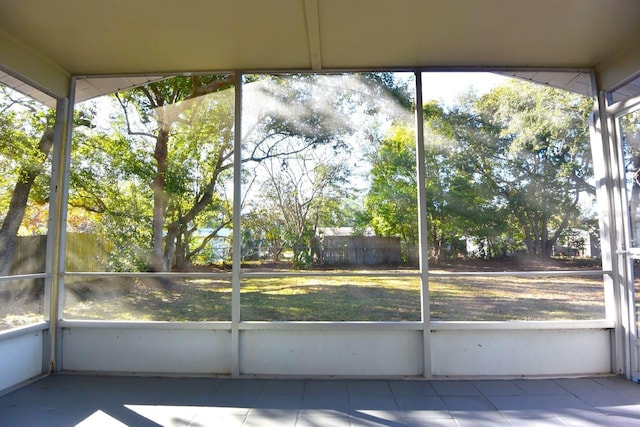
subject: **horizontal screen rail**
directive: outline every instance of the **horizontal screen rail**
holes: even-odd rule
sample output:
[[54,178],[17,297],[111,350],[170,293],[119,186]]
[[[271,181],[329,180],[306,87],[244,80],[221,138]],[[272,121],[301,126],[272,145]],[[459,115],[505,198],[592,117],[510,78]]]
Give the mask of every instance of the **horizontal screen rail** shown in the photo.
[[584,276],[602,276],[612,274],[612,271],[606,270],[563,270],[551,271],[540,270],[536,271],[512,271],[490,272],[430,272],[427,274],[431,277],[462,277],[466,276],[485,277],[543,277],[561,277]]
[[[560,270],[554,271],[542,270],[534,271],[474,271],[450,272],[432,271],[428,272],[428,277],[554,277],[589,276],[603,276],[612,274],[611,270]],[[265,272],[251,272],[247,271],[239,273],[241,278],[265,278],[292,277],[420,277],[420,271],[405,271],[392,270],[388,271],[307,271],[285,272],[281,271]],[[233,273],[229,272],[206,273],[202,272],[66,272],[63,276],[72,277],[149,277],[180,278],[184,277],[193,278],[231,278]],[[41,275],[29,275],[0,277],[0,281],[5,280],[16,280],[28,278],[47,277],[42,273]]]
[[20,280],[39,279],[43,279],[48,277],[48,275],[44,273],[39,273],[35,274],[26,274],[10,276],[0,276],[0,282],[13,281]]

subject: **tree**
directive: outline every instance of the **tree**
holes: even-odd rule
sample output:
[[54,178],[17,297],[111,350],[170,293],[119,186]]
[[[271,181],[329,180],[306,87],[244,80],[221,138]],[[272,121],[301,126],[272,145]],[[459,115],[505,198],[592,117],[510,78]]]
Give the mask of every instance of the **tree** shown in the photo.
[[[276,82],[265,87],[263,82],[255,82],[256,88],[246,88],[245,101],[252,106],[254,117],[278,117],[292,129],[297,122],[297,133],[275,135],[281,146],[275,148],[269,137],[262,145],[270,150],[271,157],[256,166],[252,176],[256,177],[260,191],[251,207],[253,211],[244,215],[243,227],[252,229],[253,241],[259,236],[272,236],[274,243],[287,245],[294,249],[296,262],[301,266],[308,265],[313,256],[309,248],[316,245],[316,229],[322,226],[346,225],[363,229],[366,225],[352,217],[361,210],[347,204],[349,170],[362,168],[360,158],[370,143],[377,139],[383,123],[390,117],[406,114],[407,108],[400,102],[410,100],[404,82],[398,81],[392,73],[370,73],[370,74],[294,76],[279,77]],[[259,119],[254,127],[248,120],[248,142],[254,132],[263,141],[262,135],[268,134],[265,127],[273,129],[272,120]],[[309,144],[300,139],[300,135],[314,135],[317,140]],[[244,158],[253,156],[252,144],[246,144]],[[307,111],[312,112],[312,120],[306,119]],[[259,219],[266,217],[270,219],[268,225]],[[275,223],[280,230],[275,232]]]
[[[48,182],[47,163],[53,143],[53,128],[54,116],[52,112],[32,100],[22,96],[4,87],[0,87],[0,154],[0,162],[3,168],[2,187],[9,191],[4,192],[9,198],[2,201],[2,224],[0,228],[0,276],[9,274],[13,257],[15,252],[18,233],[23,221],[29,200],[45,204],[48,198]],[[34,200],[33,193],[34,187],[36,195]]]
[[[462,239],[473,239],[484,246],[482,256],[500,256],[521,246],[533,255],[548,256],[557,240],[580,220],[580,200],[593,192],[587,120],[592,104],[590,99],[559,90],[525,83],[514,82],[502,86],[481,97],[470,94],[462,98],[462,104],[447,110],[433,102],[424,106],[425,127],[426,205],[429,244],[432,257],[438,259],[447,252],[454,255]],[[373,159],[373,182],[366,200],[377,234],[400,236],[407,245],[417,241],[417,221],[414,136],[406,129],[396,128],[391,135],[380,143]]]
[[[479,201],[478,192],[479,184],[469,178],[464,161],[467,156],[460,156],[455,147],[448,124],[442,120],[445,111],[435,104],[429,104],[424,106],[425,114],[425,175],[427,227],[428,243],[431,257],[436,260],[445,256],[457,254],[461,239],[469,229],[477,227],[481,220],[480,213],[483,205]],[[410,257],[409,249],[418,243],[418,217],[415,136],[412,129],[405,127],[395,127],[388,138],[381,142],[373,159],[372,182],[365,202],[372,218],[372,226],[379,236],[399,236],[405,248],[405,260]]]
[[475,153],[491,150],[486,157],[487,165],[484,173],[489,175],[523,235],[523,242],[529,254],[547,257],[551,255],[553,246],[569,226],[574,224],[580,218],[580,200],[588,194],[595,194],[594,187],[588,181],[592,175],[588,119],[594,103],[589,98],[557,89],[515,81],[499,87],[476,101],[474,107],[477,112],[476,126],[480,125],[479,133],[488,133],[489,138],[482,138],[483,148],[476,143],[468,147]]
[[286,225],[279,211],[267,205],[255,209],[243,215],[242,238],[242,253],[243,259],[254,260],[269,258],[277,262],[280,261],[283,252],[286,248],[285,233]]
[[[344,186],[347,181],[349,174],[345,161],[332,149],[315,147],[292,156],[271,158],[261,164],[266,175],[266,180],[263,184],[263,193],[262,205],[267,211],[278,212],[280,232],[288,246],[294,249],[294,265],[301,267],[309,266],[313,258],[313,248],[317,245],[316,238],[319,225],[324,213],[345,196]],[[268,235],[276,234],[267,230]]]
[[[235,85],[235,77],[226,75],[175,77],[132,89],[118,97],[126,117],[129,135],[142,137],[153,141],[153,151],[154,167],[151,188],[153,193],[152,224],[152,268],[156,271],[165,271],[170,268],[181,270],[186,268],[186,263],[192,255],[188,243],[199,214],[222,201],[216,200],[216,189],[223,174],[232,167],[231,159],[233,152],[233,119],[231,99],[227,90]],[[194,159],[196,152],[201,152],[201,165],[207,165],[206,170],[202,170],[200,179],[190,181],[189,175],[198,159]],[[132,129],[129,104],[135,109],[146,129],[136,130]],[[230,222],[227,215],[217,230]]]
[[[232,201],[229,196],[234,154],[234,76],[175,77],[149,84],[115,95],[122,114],[110,120],[116,126],[106,130],[96,129],[75,136],[72,205],[102,214],[103,228],[111,228],[114,239],[122,224],[137,231],[123,235],[134,238],[139,242],[136,257],[148,268],[158,271],[187,269],[192,261],[222,229],[230,226]],[[308,147],[329,144],[342,129],[327,119],[325,113],[307,102],[316,77],[300,75],[287,79],[265,76],[247,76],[246,91],[257,91],[267,102],[280,104],[283,108],[260,112],[246,128],[242,156],[242,163],[259,163],[272,157],[292,155]],[[140,256],[145,236],[149,238],[152,257]],[[134,206],[138,209],[127,216],[128,206]],[[126,262],[117,268],[131,268],[131,263]],[[137,225],[131,220],[137,216]]]
[[[496,198],[496,186],[489,174],[484,172],[491,168],[487,161],[487,155],[490,159],[490,150],[485,140],[487,136],[476,131],[483,126],[477,126],[474,114],[467,114],[467,110],[446,110],[435,102],[431,102],[423,106],[424,114],[427,211],[429,243],[432,257],[438,260],[442,255],[455,256],[466,251],[462,244],[463,239],[472,239],[483,248],[483,257],[489,257],[504,253],[496,243],[501,240],[506,230],[507,213],[503,205]],[[471,145],[477,145],[480,151],[471,150]],[[464,99],[474,99],[469,93]]]
[[365,205],[371,216],[371,225],[378,236],[399,236],[405,248],[418,242],[418,211],[417,200],[415,138],[412,130],[405,127],[396,127],[391,132],[390,137],[383,140],[379,143],[377,151],[372,159],[371,186],[367,195]]

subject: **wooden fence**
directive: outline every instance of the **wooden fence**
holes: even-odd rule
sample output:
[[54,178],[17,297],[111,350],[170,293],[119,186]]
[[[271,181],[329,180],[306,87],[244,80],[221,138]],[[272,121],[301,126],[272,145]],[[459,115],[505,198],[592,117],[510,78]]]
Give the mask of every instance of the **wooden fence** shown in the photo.
[[402,255],[400,238],[394,237],[362,236],[324,236],[321,247],[321,260],[326,265],[395,265],[402,263]]
[[[66,267],[67,271],[100,271],[104,269],[104,264],[107,259],[107,250],[104,243],[96,235],[87,233],[68,233],[66,242],[67,248]],[[45,271],[46,257],[46,235],[40,235],[36,236],[19,236],[16,243],[16,249],[12,262],[11,270],[10,274],[18,274],[41,273]]]

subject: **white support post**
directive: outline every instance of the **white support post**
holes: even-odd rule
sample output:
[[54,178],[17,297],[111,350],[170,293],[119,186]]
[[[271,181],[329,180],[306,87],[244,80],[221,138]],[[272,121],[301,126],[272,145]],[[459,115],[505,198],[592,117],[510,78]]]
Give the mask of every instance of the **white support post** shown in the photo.
[[[615,153],[615,159],[609,163],[612,167],[613,181],[613,197],[615,213],[613,217],[615,222],[612,228],[615,234],[612,240],[615,244],[614,265],[614,292],[616,315],[616,327],[614,332],[616,356],[617,369],[613,372],[625,374],[627,378],[637,377],[637,336],[635,315],[634,276],[630,254],[631,233],[628,208],[629,202],[627,193],[623,150],[621,137],[622,133],[618,119],[622,115],[605,114],[602,121],[606,126],[605,133],[611,153]],[[601,109],[606,107],[604,103],[605,97],[601,95]]]
[[234,115],[234,140],[233,183],[234,187],[233,196],[233,235],[232,258],[232,287],[231,310],[231,376],[240,376],[240,347],[239,336],[241,284],[240,282],[241,264],[241,240],[240,236],[241,218],[241,202],[242,198],[241,185],[241,150],[242,134],[241,130],[242,116],[242,97],[243,75],[240,71],[236,74]]
[[629,303],[626,290],[628,279],[626,244],[628,239],[626,190],[624,180],[621,145],[615,133],[615,120],[612,115],[607,113],[606,99],[602,92],[597,98],[598,113],[593,114],[591,124],[592,157],[601,160],[593,162],[601,234],[601,244],[603,268],[612,272],[610,276],[604,276],[604,290],[606,317],[616,325],[611,335],[611,370],[615,373],[625,374],[629,379],[632,371],[629,345],[631,328],[636,327],[629,320]]
[[420,71],[415,71],[415,78],[416,120],[416,159],[417,181],[418,222],[419,232],[419,251],[421,294],[421,316],[423,335],[423,364],[422,368],[423,372],[423,376],[428,378],[432,376],[431,358],[431,331],[428,276],[428,239],[427,224],[426,201],[426,179],[425,156],[423,103],[422,92],[422,75]]
[[62,347],[59,323],[63,316],[64,292],[64,275],[66,263],[66,224],[71,152],[71,142],[73,127],[73,110],[75,95],[75,78],[70,81],[69,99],[58,101],[56,115],[56,127],[52,159],[52,173],[50,191],[50,211],[47,245],[47,255],[46,267],[47,277],[45,299],[46,311],[45,315],[49,320],[48,348],[44,352],[47,360],[43,360],[43,371],[53,372],[62,370]]
[[617,368],[615,372],[624,374],[627,378],[631,378],[632,369],[631,364],[631,355],[632,331],[635,327],[635,321],[631,320],[633,311],[631,307],[634,298],[628,299],[628,293],[629,287],[633,288],[633,278],[629,278],[630,270],[629,248],[630,238],[628,208],[623,161],[622,144],[619,137],[620,133],[616,131],[616,119],[608,114],[602,122],[607,126],[606,133],[611,153],[616,153],[615,158],[611,164],[615,169],[613,176],[614,221],[612,228],[614,232],[612,241],[615,245],[615,253],[613,254],[614,294],[616,313],[616,327],[614,331],[616,355]]
[[68,107],[68,99],[59,99],[56,104],[56,114],[51,165],[51,178],[49,194],[49,214],[47,230],[45,269],[44,299],[43,316],[49,323],[49,329],[44,336],[42,370],[43,374],[53,371],[55,358],[55,346],[56,332],[58,325],[57,307],[58,291],[58,282],[54,277],[54,273],[58,251],[57,239],[58,231],[58,210],[60,193],[58,190],[62,164],[60,160],[63,156],[63,138]]

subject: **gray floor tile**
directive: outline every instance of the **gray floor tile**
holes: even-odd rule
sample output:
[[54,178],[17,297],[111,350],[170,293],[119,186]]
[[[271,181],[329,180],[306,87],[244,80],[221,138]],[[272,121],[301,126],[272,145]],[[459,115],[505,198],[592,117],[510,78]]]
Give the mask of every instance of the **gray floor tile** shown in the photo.
[[302,402],[302,396],[293,394],[260,394],[258,397],[253,407],[258,408],[285,409],[300,409]]
[[275,426],[280,427],[295,426],[298,414],[298,409],[261,409],[252,408],[248,414],[243,425],[247,427],[258,427]]
[[438,394],[442,396],[477,396],[481,394],[479,390],[475,387],[471,381],[447,380],[436,380],[430,382]]
[[640,419],[640,401],[633,404],[619,404],[603,406],[598,406],[597,409],[608,415],[613,415],[633,418]]
[[397,424],[401,424],[402,418],[400,411],[396,410],[374,409],[359,409],[357,410],[351,410],[349,414],[352,424],[354,420],[358,420],[369,423],[378,423],[382,425]]
[[522,418],[513,418],[509,417],[508,420],[511,425],[515,427],[567,427],[567,424],[558,418],[546,418],[542,419]]
[[510,425],[502,413],[501,414],[489,400],[483,396],[443,396],[442,398],[449,412],[460,426],[487,426],[494,425],[499,426],[506,425]]
[[260,392],[263,394],[293,394],[302,396],[304,391],[305,383],[304,381],[296,380],[276,380],[274,381],[267,381],[263,384]]
[[402,424],[409,427],[426,427],[424,426],[433,427],[459,427],[459,425],[453,418],[445,419],[425,419],[419,417],[415,418],[404,418]]
[[218,427],[222,426],[227,427],[240,427],[245,423],[246,416],[232,415],[226,415],[219,417],[209,417],[205,414],[202,415],[198,414],[191,422],[188,427]]
[[455,411],[472,412],[497,412],[497,410],[493,404],[483,396],[442,396],[442,399],[445,404],[445,407],[451,412]]
[[472,381],[473,385],[485,396],[501,396],[520,395],[524,394],[523,390],[516,385],[512,381],[506,380],[481,380],[479,381]]
[[207,378],[193,378],[188,381],[179,381],[175,383],[174,395],[178,393],[190,395],[205,394],[213,395],[219,391],[223,384],[223,381],[219,379]]
[[183,427],[188,426],[195,417],[197,413],[197,408],[189,406],[150,405],[129,405],[128,408],[146,419],[151,421],[156,424],[162,426]]
[[261,392],[265,382],[264,380],[244,379],[228,379],[220,381],[217,393],[230,394],[256,393],[257,394]]
[[401,416],[404,421],[411,421],[412,424],[420,420],[430,423],[434,420],[446,419],[447,420],[453,418],[442,402],[439,397],[427,397],[430,402],[426,405],[413,405],[405,407],[401,407]]
[[312,411],[304,412],[302,409],[299,413],[298,418],[296,423],[296,427],[350,427],[350,418],[348,415],[335,412]]
[[349,418],[348,411],[339,410],[335,409],[307,409],[303,408],[299,410],[298,415],[299,418],[335,418]]
[[[143,427],[156,427],[159,425],[147,417],[143,411],[139,411],[135,406],[121,403],[118,405],[113,404],[109,405],[99,404],[91,408],[92,412],[91,416],[83,417],[84,420],[99,412],[103,412],[111,418],[123,423],[128,426]],[[65,425],[76,425],[74,424],[62,424]],[[71,413],[75,411],[70,408]],[[101,424],[93,424],[97,426]]]
[[546,411],[556,413],[562,413],[566,411],[575,412],[577,411],[600,412],[596,409],[577,397],[572,395],[560,395],[556,396],[536,396],[535,399],[542,404]]
[[413,424],[419,420],[422,420],[426,423],[430,423],[435,420],[446,420],[453,419],[453,417],[448,411],[444,410],[401,410],[400,413],[401,419],[404,421],[410,420]]
[[66,420],[67,425],[76,425],[91,414],[90,412],[86,413],[80,413],[68,414],[63,418],[60,413],[53,408],[46,408],[34,406],[7,406],[0,408],[0,425],[5,426],[33,426],[37,427],[54,426],[62,426]]
[[301,402],[301,409],[324,409],[341,411],[347,413],[349,409],[349,402],[347,396],[339,396],[323,394],[316,395],[305,395]]
[[397,396],[410,395],[435,395],[437,394],[430,381],[426,381],[404,380],[395,380],[393,381],[389,381],[389,385],[391,389],[393,394]]
[[631,406],[638,403],[638,400],[635,400],[625,395],[608,390],[602,392],[578,395],[579,398],[592,406],[597,407],[622,406]]
[[75,424],[75,427],[93,427],[97,426],[112,427],[127,427],[127,424],[122,422],[101,410],[98,410],[77,424]]
[[140,427],[179,426],[199,427],[218,426],[292,426],[309,427],[382,426],[386,427],[413,426],[473,427],[492,426],[560,427],[573,426],[640,426],[640,386],[620,378],[599,378],[548,380],[483,381],[363,380],[299,380],[213,379],[118,377],[57,375],[36,382],[21,389],[0,397],[0,426],[125,426]]
[[232,394],[219,393],[211,397],[209,401],[211,406],[226,407],[251,408],[259,404],[260,401],[263,396],[255,393],[246,393],[244,394],[236,392]]
[[609,389],[594,379],[592,378],[573,378],[569,379],[560,379],[554,380],[554,382],[571,393],[577,396],[586,395],[591,395],[610,391]]
[[617,377],[605,377],[595,378],[595,382],[596,381],[609,389],[615,390],[619,393],[623,394],[636,400],[636,401],[640,401],[640,384],[629,380],[623,377],[615,376]]
[[468,413],[458,413],[452,414],[455,420],[460,427],[498,427],[507,426],[512,427],[512,424],[505,418],[498,413],[484,412],[478,412]]
[[347,388],[350,395],[366,395],[364,396],[373,395],[391,395],[391,389],[387,381],[367,380],[353,380],[347,382]]
[[304,386],[304,396],[313,395],[329,395],[339,397],[346,397],[348,393],[347,381],[339,380],[312,380],[306,382]]
[[553,395],[570,395],[569,391],[563,388],[552,380],[523,379],[521,380],[513,380],[512,383],[522,390],[525,394],[546,396]]
[[446,407],[441,397],[437,396],[415,396],[405,395],[395,397],[399,409],[408,411],[415,410],[423,410],[425,411],[434,410],[447,411]]
[[537,419],[552,418],[556,416],[552,413],[548,412],[542,403],[528,396],[488,396],[487,399],[506,417],[510,419],[513,418]]
[[583,412],[582,413],[570,414],[566,414],[559,419],[571,427],[628,427],[633,426],[634,420],[627,419],[609,416],[604,414]]
[[640,418],[639,420],[636,413],[636,416],[632,418],[623,416],[609,416],[607,419],[613,426],[618,427],[616,426],[633,427],[640,427]]
[[229,419],[233,418],[244,419],[248,415],[250,408],[234,407],[203,406],[194,408],[195,414],[194,419]]
[[398,406],[396,400],[393,396],[373,395],[369,396],[349,396],[349,405],[350,409],[374,409],[393,410],[397,410]]

